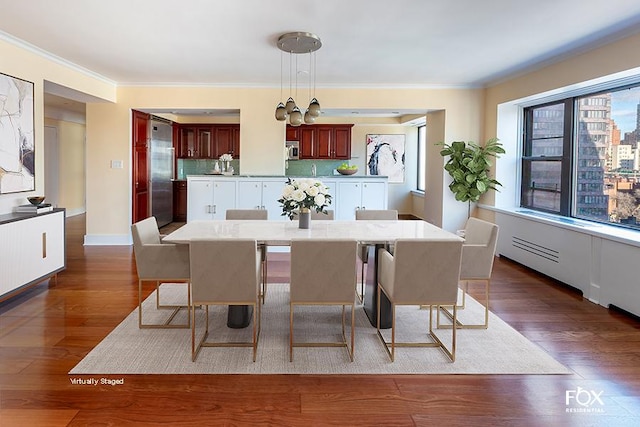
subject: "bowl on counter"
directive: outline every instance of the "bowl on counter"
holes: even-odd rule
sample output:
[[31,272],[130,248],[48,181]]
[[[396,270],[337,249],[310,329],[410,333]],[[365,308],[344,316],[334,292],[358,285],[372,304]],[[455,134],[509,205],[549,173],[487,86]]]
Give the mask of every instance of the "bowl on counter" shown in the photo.
[[336,169],[341,175],[351,175],[355,174],[358,170],[357,168],[353,169],[338,169],[340,168]]
[[45,199],[45,196],[30,196],[32,197],[27,197],[27,199],[32,205],[37,206],[41,204]]

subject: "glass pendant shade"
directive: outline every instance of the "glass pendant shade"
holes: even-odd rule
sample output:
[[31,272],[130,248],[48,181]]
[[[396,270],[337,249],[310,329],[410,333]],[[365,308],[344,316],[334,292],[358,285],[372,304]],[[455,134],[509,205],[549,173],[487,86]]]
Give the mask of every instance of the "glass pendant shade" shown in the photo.
[[318,100],[314,97],[311,101],[309,105],[308,111],[310,115],[314,117],[318,117],[320,114],[321,109]]
[[293,126],[299,126],[301,125],[303,121],[303,117],[301,112],[297,106],[296,106],[290,114],[289,117],[290,124]]
[[285,105],[286,111],[289,115],[290,114],[294,111],[295,108],[297,108],[295,102],[292,97],[289,97],[286,103],[286,107]]
[[276,120],[280,121],[284,121],[287,119],[288,115],[285,106],[281,101],[277,106],[276,110],[275,111],[275,116]]
[[304,123],[307,124],[311,124],[315,123],[316,118],[310,114],[310,112],[308,108],[304,115]]

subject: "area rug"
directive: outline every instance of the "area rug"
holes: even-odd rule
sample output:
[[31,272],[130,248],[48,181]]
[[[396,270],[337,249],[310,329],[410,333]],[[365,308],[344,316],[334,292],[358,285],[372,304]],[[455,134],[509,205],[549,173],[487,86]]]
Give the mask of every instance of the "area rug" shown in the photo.
[[[252,349],[240,347],[226,348],[203,348],[195,362],[191,362],[191,334],[189,329],[139,329],[136,309],[68,373],[73,374],[571,374],[569,370],[492,313],[486,330],[458,330],[456,360],[452,364],[439,348],[396,348],[395,362],[391,362],[361,306],[356,307],[355,360],[350,363],[347,351],[343,348],[302,347],[294,349],[294,362],[289,362],[289,323],[288,284],[270,284],[262,313],[262,323],[256,362],[252,362]],[[295,339],[313,341],[339,340],[341,333],[340,324],[341,308],[307,306],[295,309]],[[418,307],[407,306],[397,309],[397,341],[425,340],[429,311]],[[232,329],[226,327],[226,306],[210,310],[210,339],[250,341],[252,328]],[[186,299],[186,287],[178,284],[163,284],[161,288],[161,302],[168,304],[179,303]],[[155,309],[155,292],[142,303],[146,322],[160,322],[168,316],[169,311]],[[466,309],[459,311],[462,321],[482,320],[484,307],[468,296]],[[204,310],[200,309],[196,311],[198,335],[204,332]],[[450,344],[451,331],[442,329],[436,331],[446,344]],[[173,321],[181,324],[186,318],[186,310],[182,310]]]

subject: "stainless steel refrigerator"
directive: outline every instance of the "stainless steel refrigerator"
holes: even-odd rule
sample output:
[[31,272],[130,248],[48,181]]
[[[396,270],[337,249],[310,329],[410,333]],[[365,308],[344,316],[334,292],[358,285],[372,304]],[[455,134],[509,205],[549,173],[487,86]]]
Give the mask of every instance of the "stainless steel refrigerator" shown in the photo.
[[151,132],[151,137],[149,150],[150,184],[150,213],[156,218],[159,228],[172,222],[173,218],[173,185],[172,180],[174,177],[174,150],[172,142],[172,126],[162,121],[152,119],[150,122]]

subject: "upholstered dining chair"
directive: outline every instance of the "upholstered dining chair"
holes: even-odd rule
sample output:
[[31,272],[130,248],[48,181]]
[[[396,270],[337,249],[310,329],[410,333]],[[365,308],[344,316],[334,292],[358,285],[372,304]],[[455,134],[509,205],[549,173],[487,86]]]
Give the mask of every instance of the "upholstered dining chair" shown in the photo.
[[[355,308],[357,273],[356,268],[357,241],[349,239],[321,240],[303,239],[292,239],[291,248],[290,317],[290,328],[289,341],[290,361],[293,361],[293,347],[346,347],[351,362],[354,358],[355,324]],[[294,341],[294,308],[300,305],[335,305],[342,306],[342,341],[326,342]],[[345,310],[346,306],[350,307],[351,319],[350,347],[347,341],[345,330]]]
[[[180,309],[185,308],[189,311],[190,289],[188,283],[190,279],[189,262],[189,249],[187,245],[166,244],[161,242],[156,218],[152,216],[131,225],[136,266],[138,277],[138,308],[139,328],[189,328],[189,312],[186,324],[175,324],[171,323],[173,319]],[[154,281],[156,285],[156,309],[173,309],[172,315],[162,324],[144,323],[143,319],[142,296],[142,284],[146,281]],[[184,305],[161,305],[160,300],[160,284],[168,282],[183,282],[187,284],[187,299]]]
[[[326,213],[320,212],[316,212],[314,209],[310,210],[310,216],[311,220],[334,220],[334,211],[328,209],[323,212],[327,212]],[[298,211],[294,212],[294,220],[296,216],[297,218],[297,212]]]
[[[218,240],[203,238],[191,239],[190,246],[190,264],[192,295],[191,344],[192,361],[195,361],[202,347],[253,347],[253,360],[255,363],[260,329],[261,305],[260,301],[261,261],[260,251],[255,240],[248,239]],[[251,306],[253,310],[252,315],[253,329],[251,342],[208,341],[209,333],[209,309],[210,305],[243,306]],[[204,334],[196,346],[196,306],[204,306],[205,326]]]
[[265,209],[228,209],[225,214],[225,218],[228,220],[268,220],[268,211]]
[[312,220],[334,220],[334,211],[329,209],[324,210],[327,213],[320,212],[316,212],[316,211],[312,209],[310,213],[312,214],[310,215]]
[[[457,309],[464,309],[466,305],[466,297],[469,287],[469,282],[482,282],[484,286],[484,323],[474,324],[456,322],[457,328],[476,329],[487,329],[489,319],[489,302],[490,280],[495,257],[499,227],[495,224],[477,218],[471,217],[467,221],[464,232],[464,242],[462,248],[462,255],[460,277],[460,282],[462,286],[462,299],[461,304],[457,305]],[[437,322],[438,328],[447,328],[453,325],[440,323],[440,312],[444,313],[452,321],[452,311],[445,307],[439,307]]]
[[[225,214],[225,218],[228,220],[268,220],[268,211],[265,209],[228,209]],[[264,303],[266,295],[268,266],[267,257],[268,250],[266,245],[260,243],[259,248],[260,248],[262,272],[262,289],[261,294],[262,302]]]
[[[372,210],[362,209],[360,210],[356,210],[356,220],[387,220],[398,221],[398,210]],[[362,303],[364,296],[364,289],[366,265],[368,263],[369,253],[369,249],[372,245],[360,244],[358,251],[358,256],[361,261],[361,281],[360,292],[357,296]]]
[[[394,361],[396,347],[440,347],[452,362],[455,361],[456,339],[456,328],[452,328],[452,341],[449,349],[433,331],[433,306],[446,305],[453,305],[453,318],[455,323],[457,312],[455,305],[457,298],[462,242],[453,240],[407,239],[397,239],[393,256],[387,249],[379,249],[377,311],[377,333],[391,360]],[[396,342],[396,308],[400,305],[429,306],[429,321],[428,336],[431,341],[413,342]],[[386,341],[380,330],[381,293],[386,295],[391,304],[392,321],[390,343]]]

